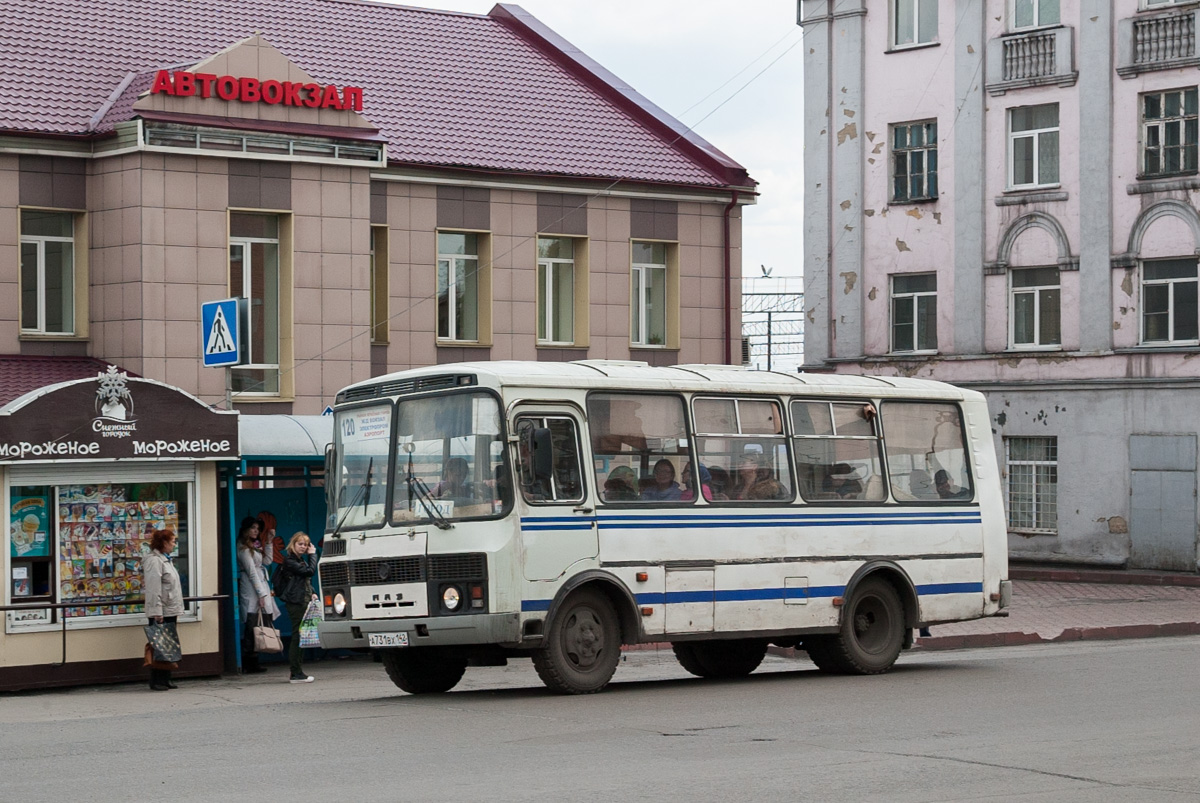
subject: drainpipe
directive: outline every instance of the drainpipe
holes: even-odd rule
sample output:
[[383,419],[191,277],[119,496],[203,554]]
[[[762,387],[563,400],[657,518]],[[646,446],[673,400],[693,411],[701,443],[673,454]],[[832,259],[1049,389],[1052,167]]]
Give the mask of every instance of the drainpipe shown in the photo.
[[731,286],[731,272],[730,215],[731,211],[737,203],[739,196],[738,190],[733,190],[730,202],[726,205],[723,215],[724,237],[724,294],[725,364],[732,365]]

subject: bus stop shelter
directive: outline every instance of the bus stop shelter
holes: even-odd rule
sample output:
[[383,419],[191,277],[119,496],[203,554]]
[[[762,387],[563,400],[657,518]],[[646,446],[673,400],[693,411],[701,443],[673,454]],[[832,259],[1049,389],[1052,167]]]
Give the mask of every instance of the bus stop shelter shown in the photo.
[[[324,491],[324,453],[332,438],[333,416],[242,415],[239,423],[240,461],[223,464],[220,478],[226,538],[222,539],[224,575],[222,587],[230,589],[229,626],[226,630],[226,670],[240,669],[242,617],[238,596],[236,539],[240,521],[249,516],[262,517],[270,525],[273,517],[275,533],[273,541],[276,568],[271,570],[272,579],[282,559],[283,548],[295,532],[304,531],[321,550],[326,514]],[[284,635],[290,634],[291,626],[285,612],[275,623]]]

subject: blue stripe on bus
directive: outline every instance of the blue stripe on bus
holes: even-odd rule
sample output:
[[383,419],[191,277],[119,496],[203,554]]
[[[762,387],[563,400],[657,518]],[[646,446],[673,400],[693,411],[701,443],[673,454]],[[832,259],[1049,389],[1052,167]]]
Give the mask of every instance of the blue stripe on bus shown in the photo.
[[683,516],[648,515],[603,517],[596,519],[523,517],[520,526],[526,531],[570,530],[575,531],[589,530],[595,524],[599,529],[614,530],[739,528],[772,526],[793,528],[903,525],[982,524],[982,517],[978,511],[944,513],[930,512],[897,514],[883,513],[789,515],[761,516],[713,516],[709,515]]
[[977,510],[945,511],[928,510],[900,512],[866,511],[839,513],[737,513],[733,512],[717,514],[668,514],[664,513],[623,515],[607,514],[591,517],[526,516],[521,518],[521,524],[562,523],[577,523],[597,521],[601,523],[646,521],[717,522],[730,520],[747,521],[804,521],[821,520],[853,522],[863,518],[895,520],[903,524],[904,520],[937,518],[946,519],[981,519],[981,512]]
[[[647,592],[634,595],[638,605],[650,605],[768,600],[829,598],[844,595],[845,586],[822,586],[805,588],[777,588],[681,591],[677,592]],[[962,582],[921,585],[917,587],[918,596],[926,596],[963,593],[982,593],[983,587],[982,582]],[[522,604],[522,612],[548,611],[552,600],[525,600]]]

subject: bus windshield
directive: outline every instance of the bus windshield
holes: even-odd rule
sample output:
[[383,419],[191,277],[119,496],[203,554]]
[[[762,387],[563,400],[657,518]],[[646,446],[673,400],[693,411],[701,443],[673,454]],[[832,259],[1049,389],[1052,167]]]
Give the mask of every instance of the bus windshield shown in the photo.
[[504,466],[500,408],[495,398],[489,394],[475,392],[400,401],[397,408],[396,461],[392,492],[392,521],[398,523],[434,519],[449,520],[492,516],[501,512],[510,493]]
[[337,462],[335,466],[336,488],[333,521],[336,530],[380,525],[384,521],[386,498],[386,477],[388,466],[392,411],[390,402],[338,412],[335,422],[335,429]]

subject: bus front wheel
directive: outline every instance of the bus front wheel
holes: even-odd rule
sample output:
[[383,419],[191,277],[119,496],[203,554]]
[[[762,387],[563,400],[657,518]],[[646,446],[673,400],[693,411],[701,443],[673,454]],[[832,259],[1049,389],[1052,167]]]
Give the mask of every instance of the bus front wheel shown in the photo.
[[459,651],[432,647],[411,649],[402,648],[381,650],[381,657],[388,675],[395,685],[404,691],[413,694],[443,693],[453,688],[463,677],[467,664],[467,656]]
[[621,639],[616,614],[609,599],[597,590],[584,588],[570,595],[550,628],[546,646],[534,653],[533,662],[539,676],[547,687],[558,692],[570,694],[584,694],[598,692],[608,684],[620,659]]
[[823,671],[845,674],[880,674],[892,668],[903,647],[905,628],[903,607],[895,588],[881,577],[869,577],[859,584],[845,607],[839,631],[836,635],[811,637],[804,640],[804,645],[814,663]]

